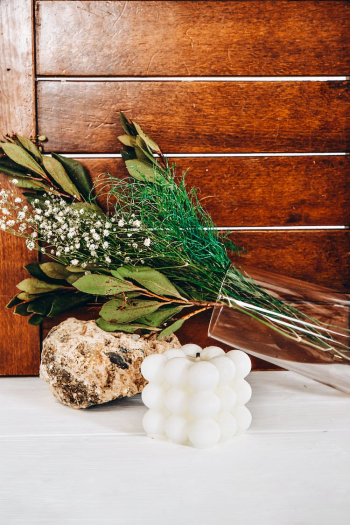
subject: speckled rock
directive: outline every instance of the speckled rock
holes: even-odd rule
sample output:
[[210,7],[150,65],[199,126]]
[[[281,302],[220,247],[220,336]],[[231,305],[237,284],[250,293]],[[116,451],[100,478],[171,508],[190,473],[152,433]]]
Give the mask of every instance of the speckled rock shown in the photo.
[[40,369],[40,376],[49,386],[54,396],[63,403],[73,408],[84,408],[123,397],[130,397],[142,391],[146,383],[141,374],[140,367],[144,358],[153,353],[161,353],[170,348],[177,348],[181,346],[176,336],[172,335],[163,341],[150,341],[135,334],[117,333],[108,333],[103,331],[92,321],[81,321],[74,318],[69,318],[51,330],[44,341]]

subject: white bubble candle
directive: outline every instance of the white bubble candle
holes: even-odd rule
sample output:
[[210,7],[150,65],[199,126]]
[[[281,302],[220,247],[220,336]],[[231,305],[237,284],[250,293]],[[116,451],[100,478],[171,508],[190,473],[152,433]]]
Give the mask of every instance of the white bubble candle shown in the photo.
[[143,418],[143,427],[149,438],[166,439],[179,444],[188,444],[198,448],[209,447],[230,440],[233,436],[242,434],[250,427],[252,417],[245,405],[251,397],[251,388],[245,378],[251,370],[251,361],[247,354],[239,350],[233,350],[226,353],[219,347],[213,346],[202,349],[196,344],[187,344],[178,349],[171,349],[162,354],[154,354],[146,357],[141,366],[141,373],[148,382],[142,393],[142,400],[148,409]]

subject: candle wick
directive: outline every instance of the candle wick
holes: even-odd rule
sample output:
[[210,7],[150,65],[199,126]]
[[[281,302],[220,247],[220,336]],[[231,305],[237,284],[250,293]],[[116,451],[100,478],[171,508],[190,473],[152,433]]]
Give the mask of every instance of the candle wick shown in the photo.
[[199,359],[200,357],[200,352],[197,352],[196,355],[196,359]]

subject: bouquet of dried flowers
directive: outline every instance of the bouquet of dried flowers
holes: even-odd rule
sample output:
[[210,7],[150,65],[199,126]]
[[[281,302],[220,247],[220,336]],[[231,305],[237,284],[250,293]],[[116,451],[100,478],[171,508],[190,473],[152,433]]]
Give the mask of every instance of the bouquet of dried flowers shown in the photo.
[[[196,191],[186,186],[186,173],[178,174],[176,165],[170,164],[157,144],[134,122],[129,121],[121,112],[121,123],[125,134],[119,137],[125,148],[122,153],[129,176],[119,179],[104,174],[92,185],[85,169],[79,162],[56,154],[44,155],[33,141],[20,136],[8,137],[1,144],[3,155],[0,159],[0,171],[8,176],[16,187],[24,188],[23,196],[18,196],[16,191],[0,191],[0,228],[25,238],[29,250],[36,249],[50,257],[50,262],[29,264],[25,267],[32,276],[18,284],[19,292],[8,304],[18,314],[28,316],[31,324],[37,325],[47,316],[52,317],[68,310],[94,301],[101,306],[97,323],[105,331],[139,332],[146,336],[162,338],[174,332],[191,316],[221,303],[220,297],[224,295],[226,304],[258,320],[288,338],[341,356],[349,350],[345,344],[335,340],[322,323],[305,315],[292,306],[272,296],[241,270],[232,265],[228,255],[229,250],[239,253],[243,251],[217,230],[210,216],[199,201]],[[100,207],[101,196],[106,203],[105,210]]]

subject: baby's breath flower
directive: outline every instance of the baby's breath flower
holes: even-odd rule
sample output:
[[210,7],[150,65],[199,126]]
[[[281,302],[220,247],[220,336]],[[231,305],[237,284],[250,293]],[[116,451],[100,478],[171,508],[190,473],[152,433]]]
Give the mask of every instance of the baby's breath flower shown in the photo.
[[71,264],[75,266],[77,266],[79,264],[79,260],[77,259],[73,259],[72,261],[71,259]]
[[22,199],[18,197],[13,201],[16,203],[21,203],[22,201]]
[[10,180],[11,183],[16,185],[16,183],[17,185],[19,181],[18,180],[18,179],[14,178]]
[[143,244],[147,247],[149,247],[151,243],[151,242],[150,238],[147,238],[145,239]]
[[118,226],[122,228],[123,226],[124,228],[125,223],[123,219],[121,219],[120,221],[119,219]]

